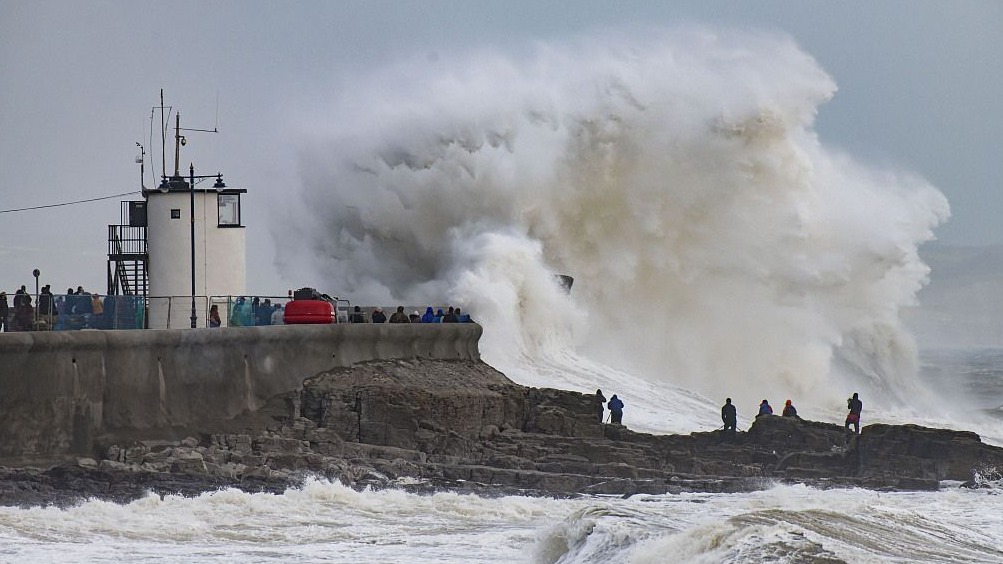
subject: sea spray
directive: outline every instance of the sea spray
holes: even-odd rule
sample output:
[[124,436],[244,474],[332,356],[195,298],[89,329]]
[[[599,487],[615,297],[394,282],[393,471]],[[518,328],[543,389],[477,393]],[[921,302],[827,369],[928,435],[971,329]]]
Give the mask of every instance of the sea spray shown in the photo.
[[[514,378],[565,365],[597,363],[640,376],[653,387],[633,403],[673,403],[677,396],[656,398],[668,383],[716,398],[733,395],[746,405],[765,398],[795,397],[800,405],[836,414],[848,393],[859,389],[869,401],[890,402],[914,394],[915,349],[898,319],[900,308],[912,304],[928,273],[915,250],[949,214],[946,199],[925,181],[907,173],[874,169],[823,145],[812,128],[816,112],[837,91],[832,79],[787,37],[765,34],[681,29],[633,36],[592,36],[570,44],[541,44],[533,54],[520,58],[485,52],[403,64],[362,77],[320,114],[302,158],[306,212],[282,247],[299,247],[321,277],[357,302],[456,303],[484,324],[483,358]],[[550,281],[557,272],[576,278],[570,297]],[[581,377],[577,389],[588,392],[598,384]]]

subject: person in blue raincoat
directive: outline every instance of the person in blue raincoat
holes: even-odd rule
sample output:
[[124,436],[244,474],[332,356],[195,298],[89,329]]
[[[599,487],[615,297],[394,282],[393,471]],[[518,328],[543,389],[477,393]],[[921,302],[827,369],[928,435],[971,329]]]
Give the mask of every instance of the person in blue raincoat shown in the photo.
[[425,314],[421,318],[421,323],[431,323],[435,322],[435,315],[431,306],[427,306]]
[[773,409],[765,398],[761,403],[759,407],[759,411],[756,417],[759,417],[765,415],[773,415]]
[[624,404],[614,393],[607,404],[607,408],[610,410],[611,418],[611,422],[615,424],[622,424],[622,419]]

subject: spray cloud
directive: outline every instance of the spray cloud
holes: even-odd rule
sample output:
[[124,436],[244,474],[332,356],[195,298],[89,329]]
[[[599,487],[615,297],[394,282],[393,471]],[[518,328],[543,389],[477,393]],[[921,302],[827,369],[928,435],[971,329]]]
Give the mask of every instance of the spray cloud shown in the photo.
[[[949,214],[943,194],[914,175],[868,167],[821,144],[812,128],[817,109],[836,93],[834,81],[787,37],[689,29],[622,37],[593,37],[565,45],[543,44],[526,60],[489,53],[403,64],[363,78],[320,113],[311,150],[303,153],[306,218],[294,232],[325,280],[358,303],[453,303],[466,307],[486,328],[481,348],[486,360],[507,373],[580,355],[656,380],[689,387],[714,396],[796,396],[823,403],[857,385],[894,396],[908,386],[915,367],[915,350],[897,315],[910,303],[928,275],[916,249]],[[564,295],[552,281],[554,272],[575,276],[573,295]]]

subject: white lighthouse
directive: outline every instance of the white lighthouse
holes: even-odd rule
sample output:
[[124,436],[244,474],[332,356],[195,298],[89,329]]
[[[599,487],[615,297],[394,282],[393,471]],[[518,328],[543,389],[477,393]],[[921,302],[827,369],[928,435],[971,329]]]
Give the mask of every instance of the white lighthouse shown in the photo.
[[152,329],[206,327],[210,304],[219,304],[221,318],[225,316],[232,297],[245,295],[246,289],[246,238],[241,213],[241,197],[247,190],[225,186],[221,173],[197,175],[194,165],[190,165],[187,175],[180,174],[178,165],[180,146],[185,144],[178,114],[175,131],[175,170],[172,176],[164,175],[158,188],[143,188],[144,202],[123,202],[123,220],[121,225],[110,226],[109,277],[109,294],[124,294],[145,297],[145,326]]
[[147,203],[149,274],[149,328],[191,327],[192,299],[194,295],[195,327],[205,327],[210,301],[226,303],[228,297],[244,295],[246,291],[246,239],[240,211],[240,197],[247,190],[226,188],[220,175],[202,179],[211,187],[201,188],[191,183],[198,180],[192,171],[187,179],[175,176],[162,183],[160,188],[146,192]]

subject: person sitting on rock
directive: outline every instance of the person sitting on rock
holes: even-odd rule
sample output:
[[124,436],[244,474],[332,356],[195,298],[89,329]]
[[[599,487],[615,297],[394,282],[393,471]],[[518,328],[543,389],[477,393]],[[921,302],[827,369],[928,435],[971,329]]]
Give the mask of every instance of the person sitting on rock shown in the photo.
[[622,417],[624,405],[622,401],[614,394],[607,403],[607,407],[610,409],[611,415],[611,422],[615,424],[622,424]]
[[783,417],[792,417],[800,419],[797,413],[796,409],[793,405],[791,400],[787,398],[782,414]]
[[726,398],[726,402],[721,409],[721,415],[724,426],[724,431],[733,433],[736,431],[737,421],[737,410],[731,398]]
[[852,397],[847,400],[847,407],[849,411],[845,421],[845,427],[847,438],[850,436],[850,426],[853,425],[855,435],[859,435],[860,431],[859,422],[860,424],[860,416],[862,409],[862,403],[858,397],[858,393],[854,393]]
[[597,389],[595,396],[596,407],[599,421],[601,424],[604,420],[604,404],[606,403],[606,399],[601,389]]
[[757,418],[764,415],[772,415],[773,413],[772,407],[771,407],[766,399],[763,399],[759,407],[759,411],[757,415]]

